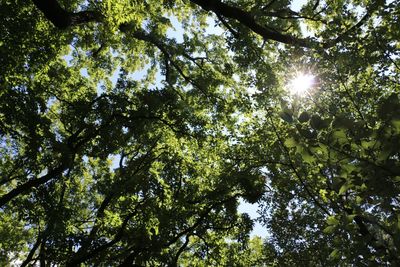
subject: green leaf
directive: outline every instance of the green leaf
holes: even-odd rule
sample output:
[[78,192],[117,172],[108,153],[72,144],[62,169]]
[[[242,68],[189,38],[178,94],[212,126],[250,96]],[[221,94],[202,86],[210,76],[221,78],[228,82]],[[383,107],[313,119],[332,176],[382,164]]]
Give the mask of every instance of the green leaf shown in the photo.
[[334,249],[329,255],[330,258],[333,259],[339,259],[340,257],[340,251],[338,249]]
[[373,148],[376,142],[377,141],[371,140],[373,141],[361,141],[361,143],[362,147],[366,149],[370,149]]
[[348,189],[352,187],[352,186],[351,184],[346,182],[346,183],[341,186],[338,193],[339,195],[343,195],[346,191],[347,192]]
[[330,216],[328,216],[327,220],[327,224],[331,226],[334,226],[338,225],[339,222],[337,218],[335,217],[337,216],[332,215]]
[[323,121],[319,115],[312,115],[311,118],[310,123],[311,127],[312,127],[317,130],[320,130],[326,127],[326,125],[324,121]]
[[355,125],[355,123],[350,119],[341,114],[336,116],[332,123],[332,127],[337,128],[349,129],[353,129]]
[[400,132],[400,119],[395,119],[391,121],[391,123],[394,127],[396,129],[396,133],[399,134]]
[[328,202],[327,193],[328,193],[327,190],[323,189],[320,189],[319,192],[319,194],[321,198],[324,202]]
[[326,145],[319,143],[318,146],[312,147],[310,147],[310,151],[320,159],[322,160],[326,160],[328,158],[329,150],[328,152],[328,147]]
[[288,111],[283,111],[279,113],[279,116],[285,121],[289,123],[292,123],[293,121],[292,113]]
[[303,150],[303,152],[301,154],[302,158],[305,163],[312,163],[316,161],[315,157],[308,152],[309,151]]
[[289,148],[291,148],[296,147],[298,143],[297,142],[293,137],[291,137],[289,138],[284,141],[284,145]]
[[308,113],[308,112],[305,111],[303,112],[299,115],[298,120],[303,123],[308,121],[310,118],[310,117]]
[[304,163],[306,163],[310,164],[316,161],[316,159],[312,154],[311,155],[307,149],[301,146],[298,146],[296,150],[298,150],[295,152],[299,153]]
[[354,219],[357,215],[356,214],[352,214],[350,215],[346,215],[347,224],[348,223],[352,223]]
[[323,232],[327,234],[330,234],[334,232],[336,228],[335,226],[326,226],[328,227],[324,228]]
[[299,133],[304,137],[308,139],[313,139],[317,137],[317,133],[314,131],[312,132],[308,129],[299,129]]
[[347,138],[346,131],[343,129],[337,129],[339,130],[335,130],[332,135],[335,140],[341,145],[345,144],[346,142],[347,144]]

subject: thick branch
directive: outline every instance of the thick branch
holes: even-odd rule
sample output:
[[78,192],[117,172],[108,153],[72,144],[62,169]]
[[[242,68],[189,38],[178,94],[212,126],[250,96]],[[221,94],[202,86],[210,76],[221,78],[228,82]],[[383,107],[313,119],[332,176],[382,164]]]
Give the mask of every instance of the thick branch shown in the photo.
[[188,235],[185,237],[185,241],[184,244],[180,247],[173,260],[171,266],[178,266],[178,263],[177,265],[180,256],[185,250],[189,243],[190,239],[190,235]]
[[90,22],[98,22],[102,21],[102,17],[101,13],[94,11],[84,11],[73,13],[74,12],[69,12],[62,8],[59,3],[55,0],[32,0],[35,5],[38,9],[42,11],[46,18],[53,23],[56,28],[65,29],[69,27]]
[[[97,214],[95,224],[90,232],[87,240],[85,240],[82,246],[66,265],[69,266],[76,266],[89,259],[93,257],[112,246],[121,240],[123,236],[126,226],[131,218],[137,214],[137,211],[141,205],[147,201],[146,198],[140,201],[136,206],[133,212],[128,215],[124,220],[119,230],[115,236],[113,240],[97,247],[90,251],[88,250],[97,233],[99,226],[96,222],[100,220],[104,215],[105,210],[117,193],[113,189],[110,194],[105,198],[99,208]],[[144,166],[143,164],[148,157],[155,148],[157,143],[158,139],[157,140],[150,149],[141,159],[142,159],[136,170],[130,175],[134,176],[142,170]],[[126,180],[121,186],[116,188],[125,188],[129,180]]]
[[61,175],[63,171],[64,171],[68,168],[68,164],[61,164],[60,166],[50,171],[45,175],[37,179],[33,179],[19,186],[12,190],[8,193],[0,197],[0,207],[1,207],[17,196],[25,193],[31,189],[39,186],[43,184],[57,176]]
[[76,253],[76,258],[79,258],[79,254],[80,255],[87,253],[86,251],[91,244],[95,237],[99,229],[99,225],[96,223],[103,218],[105,213],[104,213],[106,208],[111,202],[114,196],[113,191],[111,194],[106,196],[102,202],[97,212],[93,228],[91,230],[87,239],[82,242],[82,245]]
[[9,192],[5,194],[0,197],[0,207],[6,204],[14,198],[20,195],[26,194],[28,192],[33,188],[36,188],[55,178],[59,176],[66,170],[72,167],[75,156],[76,151],[86,142],[95,136],[99,130],[94,132],[86,138],[78,139],[79,135],[85,128],[81,128],[76,132],[69,137],[66,142],[67,146],[71,151],[62,151],[63,157],[61,161],[57,167],[53,169],[48,171],[48,173],[36,179],[32,179],[18,186]]
[[137,213],[137,209],[135,209],[135,211],[131,213],[126,217],[125,218],[120,227],[118,231],[112,240],[108,242],[97,247],[91,251],[83,253],[81,254],[83,255],[78,255],[65,265],[68,266],[78,266],[85,261],[91,258],[92,258],[103,251],[111,247],[115,244],[119,242],[124,236],[124,233],[126,229],[126,227],[128,223]]
[[278,32],[273,31],[259,24],[250,13],[243,10],[239,8],[228,5],[219,1],[211,0],[191,0],[191,2],[200,6],[205,10],[214,12],[217,16],[222,16],[236,20],[264,38],[266,40],[272,40],[287,44],[305,47],[311,47],[312,43],[309,40],[295,37],[290,35],[286,35]]
[[41,245],[42,239],[41,233],[39,233],[36,241],[29,253],[27,257],[24,261],[20,266],[23,267],[28,266],[28,265],[31,261],[36,251],[39,247]]

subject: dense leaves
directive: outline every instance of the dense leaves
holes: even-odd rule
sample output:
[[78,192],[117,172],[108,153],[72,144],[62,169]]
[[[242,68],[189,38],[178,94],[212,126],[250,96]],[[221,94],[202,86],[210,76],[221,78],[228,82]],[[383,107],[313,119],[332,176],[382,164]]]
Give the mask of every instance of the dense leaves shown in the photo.
[[[83,266],[396,266],[400,261],[400,177],[399,20],[400,10],[398,1],[306,1],[302,5],[297,1],[217,1],[203,0],[181,1],[52,1],[35,0],[31,1],[1,1],[0,9],[0,265]],[[302,96],[288,93],[288,82],[300,72],[312,73],[315,77],[313,87]],[[259,210],[259,221],[264,227],[266,238],[250,236],[255,220],[237,210],[241,202],[255,203]]]

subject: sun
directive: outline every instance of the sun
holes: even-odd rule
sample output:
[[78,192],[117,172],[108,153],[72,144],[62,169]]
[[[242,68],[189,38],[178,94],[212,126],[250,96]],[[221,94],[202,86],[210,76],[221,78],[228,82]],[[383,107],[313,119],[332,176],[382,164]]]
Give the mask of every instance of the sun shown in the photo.
[[288,83],[288,88],[291,94],[294,95],[302,96],[314,85],[315,81],[315,76],[311,74],[299,73]]

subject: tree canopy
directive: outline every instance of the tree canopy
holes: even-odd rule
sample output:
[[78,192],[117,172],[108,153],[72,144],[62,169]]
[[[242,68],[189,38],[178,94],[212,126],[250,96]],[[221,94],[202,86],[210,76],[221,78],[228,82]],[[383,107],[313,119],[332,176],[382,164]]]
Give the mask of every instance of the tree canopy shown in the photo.
[[[244,0],[180,0],[173,1],[82,0],[2,0],[0,7],[0,265],[43,266],[397,266],[400,262],[400,6],[399,0],[310,0],[306,1]],[[265,238],[249,235],[256,221],[247,214],[237,211],[242,201],[258,205],[259,219],[267,234]],[[301,73],[313,75],[313,86],[302,95],[288,92],[289,82]]]

